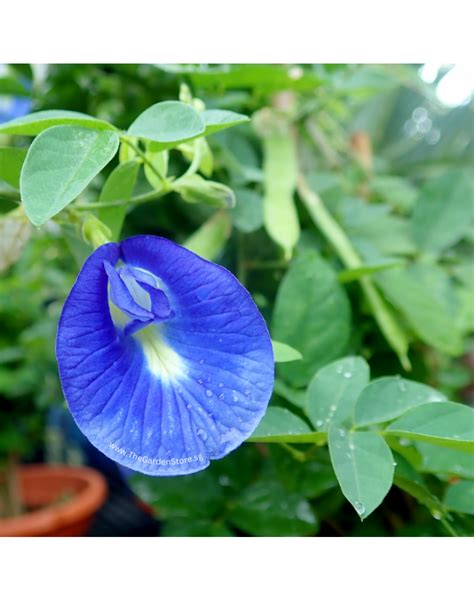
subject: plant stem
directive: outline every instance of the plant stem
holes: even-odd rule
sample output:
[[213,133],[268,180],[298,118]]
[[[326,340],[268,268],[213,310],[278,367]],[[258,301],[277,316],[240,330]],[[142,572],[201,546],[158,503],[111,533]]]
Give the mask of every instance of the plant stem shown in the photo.
[[292,446],[287,443],[278,443],[281,447],[285,449],[294,459],[300,462],[305,462],[306,460],[306,456],[304,452],[298,450],[293,448]]
[[194,175],[198,170],[201,162],[202,152],[201,139],[199,139],[194,142],[195,149],[195,153],[192,161],[185,173],[179,177],[176,183],[182,179],[189,176]]
[[275,260],[277,261],[245,261],[245,267],[249,270],[261,270],[276,269],[280,269],[287,268],[289,262],[285,261],[281,261]]
[[459,535],[456,531],[449,523],[447,519],[441,516],[440,521],[448,532],[452,537],[459,537]]
[[16,456],[10,454],[7,458],[3,472],[4,472],[4,482],[1,484],[4,491],[1,496],[3,497],[0,506],[0,515],[7,517],[12,517],[20,515],[22,511],[22,507],[18,473],[18,464]]
[[0,198],[11,201],[20,203],[21,201],[20,193],[13,190],[1,190],[0,193]]
[[[300,198],[308,211],[312,220],[318,228],[335,249],[341,260],[347,268],[354,269],[362,267],[363,263],[346,234],[326,208],[321,198],[310,189],[304,177],[301,173],[298,178],[297,187]],[[397,355],[403,367],[407,371],[411,369],[411,365],[407,355],[408,341],[404,332],[397,323],[393,314],[369,277],[365,276],[358,281],[370,307],[374,317],[386,339]]]
[[74,210],[88,210],[102,208],[107,208],[119,206],[136,205],[156,200],[169,193],[163,189],[139,195],[128,200],[106,201],[102,201],[78,204],[74,206]]
[[126,137],[122,135],[121,141],[128,145],[128,146],[134,150],[134,151],[153,172],[160,180],[163,185],[163,187],[166,191],[168,188],[168,184],[167,180],[163,176],[155,167],[143,151]]

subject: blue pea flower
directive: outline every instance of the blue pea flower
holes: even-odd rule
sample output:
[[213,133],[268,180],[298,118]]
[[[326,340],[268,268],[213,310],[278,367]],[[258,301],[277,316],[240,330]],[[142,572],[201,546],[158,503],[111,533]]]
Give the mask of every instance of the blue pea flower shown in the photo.
[[229,271],[200,257],[167,239],[153,236],[136,236],[117,243],[108,243],[98,248],[85,263],[65,303],[59,323],[56,352],[64,395],[79,427],[94,445],[110,458],[134,470],[157,476],[169,476],[193,473],[207,467],[211,459],[219,459],[240,445],[254,431],[265,412],[273,389],[274,363],[271,341],[265,322],[247,291]]

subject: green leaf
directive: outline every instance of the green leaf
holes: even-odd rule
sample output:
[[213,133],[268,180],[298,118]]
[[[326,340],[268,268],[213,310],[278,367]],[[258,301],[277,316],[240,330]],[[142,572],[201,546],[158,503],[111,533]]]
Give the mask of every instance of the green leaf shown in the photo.
[[254,536],[302,536],[316,533],[318,529],[318,520],[307,500],[301,495],[296,492],[287,492],[278,482],[268,481],[259,481],[244,490],[238,501],[238,505],[231,511],[229,518],[232,524],[241,530]]
[[286,409],[281,407],[269,407],[264,417],[248,442],[274,442],[303,443],[312,442],[320,444],[324,444],[326,437],[325,433],[312,432],[309,426],[300,418]]
[[129,128],[128,134],[156,142],[152,149],[157,150],[171,148],[185,141],[196,137],[204,133],[205,127],[203,120],[198,112],[190,105],[177,101],[164,101],[151,106],[138,116]]
[[306,401],[306,390],[296,390],[290,387],[284,382],[278,379],[275,379],[274,386],[274,393],[288,401],[298,407],[302,409],[304,408]]
[[205,126],[205,135],[207,136],[227,128],[242,124],[250,121],[249,117],[227,110],[216,110],[206,110],[200,114]]
[[292,347],[286,344],[272,340],[272,343],[274,355],[274,362],[290,362],[303,359],[301,353]]
[[466,451],[474,451],[474,409],[461,404],[449,402],[441,402],[437,403],[430,403],[416,407],[406,413],[387,428],[386,433],[395,434],[404,438],[421,441]]
[[228,211],[218,211],[187,239],[183,245],[193,252],[208,260],[214,260],[219,256],[231,234],[231,221]]
[[376,176],[370,180],[370,190],[382,198],[381,199],[396,209],[403,211],[410,210],[415,201],[417,194],[416,188],[406,179],[398,177],[385,175],[383,176]]
[[[191,518],[195,519],[212,517],[222,510],[224,502],[224,492],[213,475],[205,470],[198,473],[189,475],[184,478],[151,478],[138,475],[134,475],[131,481],[134,490],[141,498],[155,509],[159,517],[163,519],[176,518]],[[192,499],[192,504],[188,501]]]
[[233,190],[224,184],[210,180],[206,180],[198,175],[194,174],[192,175],[184,176],[174,182],[172,186],[173,190],[179,193],[185,202],[206,204],[218,208],[232,208],[235,204],[235,196]]
[[346,293],[331,266],[312,249],[304,249],[292,262],[278,289],[273,317],[272,338],[288,344],[299,351],[303,357],[302,361],[279,366],[279,370],[284,380],[296,387],[304,387],[318,369],[340,356],[346,348],[350,332],[350,306]]
[[346,232],[362,257],[370,261],[376,260],[382,256],[394,256],[410,254],[416,252],[416,247],[412,239],[410,226],[407,220],[393,214],[390,207],[382,204],[368,203],[360,198],[348,197],[341,197],[335,205],[337,216]]
[[[136,181],[140,164],[135,159],[127,162],[121,163],[111,172],[102,189],[99,199],[100,202],[127,201],[132,197],[134,188]],[[118,241],[127,209],[126,205],[99,209],[98,214],[99,219],[111,230],[112,236],[112,241]]]
[[381,262],[373,264],[367,264],[357,268],[343,270],[338,274],[338,278],[341,283],[346,283],[361,279],[362,277],[397,267],[403,266],[405,262],[398,260],[386,260]]
[[423,250],[439,253],[458,242],[472,227],[474,189],[472,179],[465,171],[457,170],[452,170],[435,179],[431,179],[422,190],[414,208],[412,220],[414,238]]
[[307,455],[304,461],[295,460],[282,445],[268,445],[269,457],[266,461],[271,461],[271,465],[275,473],[275,479],[279,480],[286,490],[297,492],[308,499],[320,497],[330,490],[338,489],[338,483],[330,461],[328,449],[320,448],[311,458]]
[[264,225],[271,238],[282,247],[287,258],[291,257],[295,246],[298,241],[300,233],[300,227],[294,199],[297,174],[297,161],[295,144],[288,130],[285,134],[275,133],[264,136],[263,141],[264,163],[263,167],[264,175],[264,192],[263,207]]
[[355,407],[355,423],[359,426],[363,426],[385,422],[395,419],[413,407],[427,403],[443,401],[447,401],[445,396],[429,386],[396,376],[373,380],[360,394]]
[[219,91],[223,89],[231,89],[254,88],[267,91],[296,90],[312,90],[322,83],[320,78],[311,68],[303,69],[299,66],[291,65],[240,64],[208,65],[186,65],[171,64],[158,66],[162,70],[176,74],[186,75],[194,85],[209,89],[215,89]]
[[204,518],[173,518],[166,520],[160,533],[160,537],[231,537],[235,535],[227,526],[219,521],[214,521]]
[[251,189],[243,188],[235,189],[236,200],[236,204],[231,213],[235,227],[242,232],[249,233],[258,230],[263,224],[263,201],[261,195]]
[[468,453],[454,449],[443,447],[438,447],[431,444],[417,442],[416,446],[422,458],[421,463],[420,470],[425,472],[438,474],[455,475],[465,478],[474,480],[474,454]]
[[318,430],[327,432],[332,425],[340,424],[352,416],[357,398],[364,387],[369,383],[370,369],[366,361],[360,357],[347,357],[336,361],[324,367],[317,372],[311,381],[308,390],[306,408],[306,412],[311,422]]
[[79,112],[64,110],[47,110],[31,113],[28,115],[0,124],[0,134],[35,136],[44,130],[56,125],[72,125],[99,130],[117,130],[114,126],[107,122]]
[[21,169],[27,153],[25,149],[21,148],[5,147],[0,147],[0,180],[2,180],[14,188],[19,190],[19,186]]
[[420,503],[425,506],[434,514],[438,516],[445,514],[446,512],[445,508],[439,499],[430,491],[421,477],[405,458],[397,454],[394,457],[396,461],[396,465],[394,477],[394,483],[397,487],[411,495]]
[[90,182],[115,155],[119,144],[119,136],[113,131],[101,131],[68,125],[53,127],[43,132],[35,139],[30,147],[21,173],[20,190],[26,214],[34,225],[41,225],[58,213],[79,195]]
[[341,428],[332,428],[329,432],[329,448],[331,459],[338,481],[343,493],[355,509],[362,520],[369,516],[381,503],[392,485],[394,470],[394,462],[390,449],[381,436],[372,432],[349,432]]
[[394,269],[376,276],[377,282],[390,302],[400,310],[416,334],[425,342],[447,354],[457,356],[463,351],[461,332],[453,319],[453,314],[457,314],[458,306],[458,300],[451,282],[444,271],[439,266],[427,264],[414,264],[404,269]]
[[7,76],[5,77],[0,77],[0,94],[3,95],[26,96],[30,96],[30,92],[22,83],[13,77]]
[[449,486],[446,491],[444,499],[444,504],[448,509],[456,512],[474,515],[474,481],[461,481]]

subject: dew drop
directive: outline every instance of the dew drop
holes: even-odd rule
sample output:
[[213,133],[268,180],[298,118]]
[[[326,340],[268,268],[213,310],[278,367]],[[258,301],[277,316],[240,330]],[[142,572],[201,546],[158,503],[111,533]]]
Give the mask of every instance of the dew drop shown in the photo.
[[191,404],[187,404],[186,406],[189,411],[192,407],[192,405]]
[[346,433],[344,429],[339,429],[338,432],[341,437],[345,437],[346,435]]
[[434,509],[431,513],[433,518],[436,520],[440,520],[442,516],[442,515],[439,511],[435,510]]
[[365,512],[365,505],[358,501],[357,500],[354,504],[355,509],[357,512],[359,516],[363,516],[363,515]]
[[319,427],[321,427],[322,426],[324,422],[321,420],[317,420],[316,422],[316,426]]
[[348,372],[344,372],[343,375],[344,378],[348,379],[352,378],[352,372],[346,371]]
[[225,395],[226,394],[222,393],[218,396],[219,400],[223,400],[225,399]]
[[220,338],[217,340],[221,343],[223,340],[224,339]]
[[197,382],[202,385],[203,384],[203,380],[202,379],[198,379]]
[[337,407],[336,405],[331,405],[330,408],[329,408],[332,413],[334,413],[336,411]]
[[204,441],[208,438],[207,433],[202,429],[198,429],[196,432],[197,436],[198,436]]
[[213,393],[212,392],[211,390],[207,389],[205,392],[205,393],[207,397],[211,397]]
[[224,387],[224,383],[223,382],[219,382],[218,386],[220,387],[218,388],[222,388]]
[[354,451],[355,450],[355,446],[354,446],[353,442],[349,442],[348,447],[351,451]]
[[202,365],[204,364],[204,360],[202,358],[200,361],[199,359],[199,364]]

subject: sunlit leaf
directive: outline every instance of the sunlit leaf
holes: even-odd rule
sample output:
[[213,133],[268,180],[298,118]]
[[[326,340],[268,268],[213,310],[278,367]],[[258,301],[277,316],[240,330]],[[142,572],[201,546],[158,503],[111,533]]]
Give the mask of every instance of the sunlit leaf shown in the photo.
[[153,149],[157,151],[161,149],[170,148],[204,133],[205,125],[199,113],[190,105],[177,101],[164,101],[156,104],[145,110],[129,127],[128,134],[155,142]]
[[71,125],[100,130],[117,130],[112,124],[89,115],[73,111],[65,110],[46,110],[31,113],[28,115],[0,124],[0,134],[35,136],[45,130],[54,126],[63,125]]
[[279,363],[284,362],[289,362],[303,359],[301,353],[292,347],[286,344],[272,340],[274,355],[275,362]]
[[31,145],[22,169],[20,183],[20,190],[26,214],[34,225],[41,225],[58,213],[79,195],[89,183],[115,155],[119,144],[119,136],[113,131],[102,131],[67,125],[69,126],[57,126],[45,131],[38,136]]

